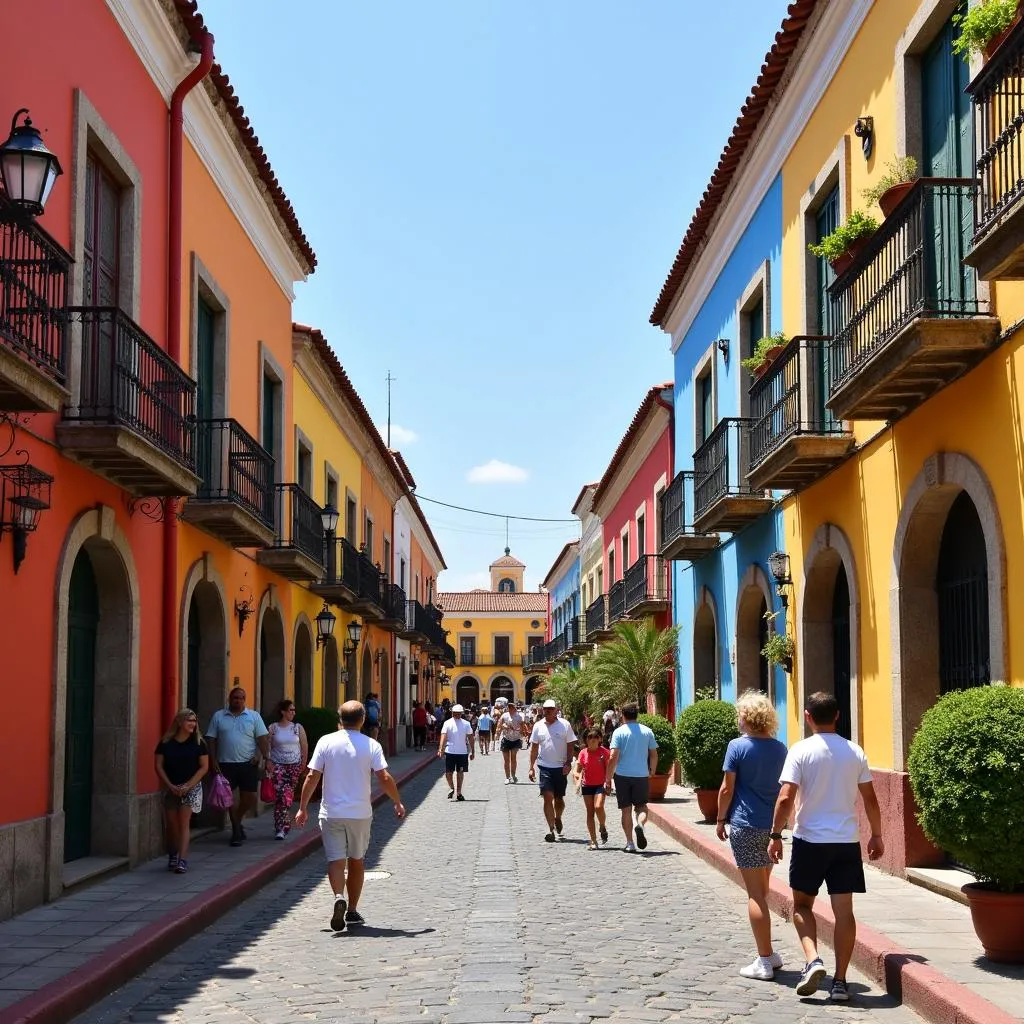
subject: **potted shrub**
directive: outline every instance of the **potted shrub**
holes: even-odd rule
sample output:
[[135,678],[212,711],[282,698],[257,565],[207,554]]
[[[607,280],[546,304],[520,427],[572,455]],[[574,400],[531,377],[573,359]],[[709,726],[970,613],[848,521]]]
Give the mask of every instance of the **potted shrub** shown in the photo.
[[728,702],[713,699],[698,701],[681,711],[676,728],[676,741],[677,755],[685,781],[695,790],[699,807],[708,823],[717,819],[718,790],[722,780],[722,767],[728,743],[739,735],[734,705]]
[[652,729],[658,744],[658,756],[654,775],[650,781],[650,800],[657,801],[664,799],[673,765],[676,759],[676,743],[672,725],[664,716],[656,714],[640,714],[637,720]]
[[875,185],[862,191],[862,195],[866,202],[879,205],[885,217],[889,217],[913,187],[918,175],[918,164],[913,156],[905,156],[891,161],[887,163],[885,172]]
[[878,222],[860,211],[853,211],[847,221],[817,243],[808,244],[809,251],[816,256],[827,259],[837,275],[841,275],[851,264],[872,234],[878,229]]
[[1021,16],[1018,0],[983,0],[978,4],[969,8],[966,13],[954,15],[953,20],[959,27],[960,31],[953,43],[953,51],[966,59],[975,54],[982,53],[987,58],[991,57]]
[[755,377],[761,376],[772,362],[786,346],[789,340],[785,333],[780,332],[759,339],[755,345],[751,356],[741,360],[741,365]]
[[787,633],[772,630],[769,634],[768,638],[760,653],[770,664],[784,667],[787,671],[791,671],[795,645],[792,637]]
[[1024,691],[997,684],[948,693],[924,715],[907,760],[911,786],[919,809],[918,820],[928,838],[974,872],[978,881],[962,887],[970,905],[973,923],[987,958],[999,962],[1024,962],[1024,811]]

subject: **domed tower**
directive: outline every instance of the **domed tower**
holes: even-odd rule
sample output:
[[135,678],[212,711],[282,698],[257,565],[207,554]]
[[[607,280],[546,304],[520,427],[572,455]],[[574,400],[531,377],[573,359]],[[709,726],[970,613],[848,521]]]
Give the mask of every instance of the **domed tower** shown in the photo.
[[524,580],[525,564],[510,555],[510,547],[505,547],[503,556],[499,558],[490,565],[491,591],[498,593],[521,593],[524,589]]

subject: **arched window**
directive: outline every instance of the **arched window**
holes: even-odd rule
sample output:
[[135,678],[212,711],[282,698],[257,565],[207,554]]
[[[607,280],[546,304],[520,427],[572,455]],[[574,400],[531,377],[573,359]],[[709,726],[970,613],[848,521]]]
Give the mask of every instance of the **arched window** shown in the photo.
[[504,578],[499,582],[498,589],[498,593],[511,593],[515,592],[515,584],[513,580],[509,578]]

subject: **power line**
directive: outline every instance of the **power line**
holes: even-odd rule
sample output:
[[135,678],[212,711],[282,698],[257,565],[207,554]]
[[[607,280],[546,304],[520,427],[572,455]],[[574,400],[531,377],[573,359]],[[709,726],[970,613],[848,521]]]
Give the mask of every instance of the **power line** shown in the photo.
[[448,503],[439,500],[426,497],[416,491],[416,498],[419,500],[470,513],[502,519],[514,519],[523,521],[559,523],[578,523],[577,518],[551,518],[523,516],[492,512],[469,508]]

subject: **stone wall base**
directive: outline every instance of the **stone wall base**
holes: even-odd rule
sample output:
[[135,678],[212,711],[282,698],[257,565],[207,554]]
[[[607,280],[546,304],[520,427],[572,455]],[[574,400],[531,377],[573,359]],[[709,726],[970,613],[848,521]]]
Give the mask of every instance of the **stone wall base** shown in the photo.
[[[871,773],[881,811],[883,838],[886,849],[882,858],[872,863],[883,871],[904,878],[908,867],[928,867],[944,863],[946,855],[926,838],[917,821],[916,808],[907,772],[871,768]],[[862,806],[858,800],[858,810],[862,843],[866,846],[871,831]]]

